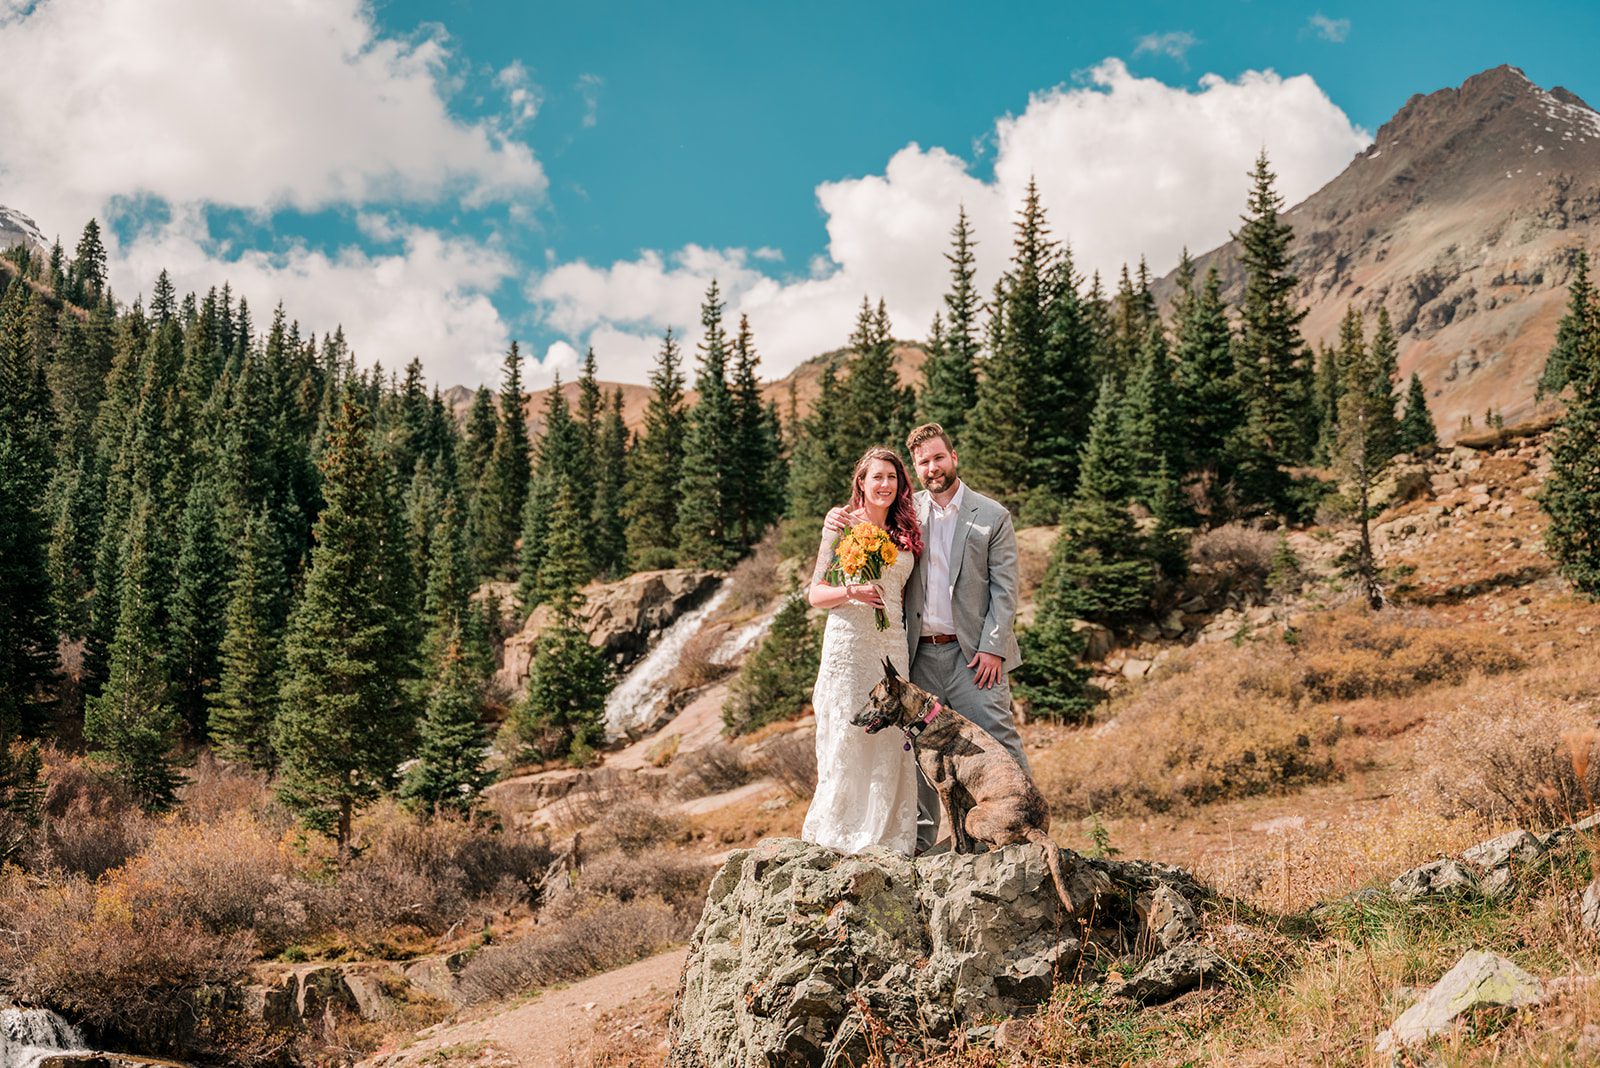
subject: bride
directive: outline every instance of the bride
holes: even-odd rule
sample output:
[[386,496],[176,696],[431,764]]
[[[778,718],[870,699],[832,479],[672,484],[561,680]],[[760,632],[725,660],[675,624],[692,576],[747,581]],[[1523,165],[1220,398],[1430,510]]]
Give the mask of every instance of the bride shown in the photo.
[[[917,783],[914,760],[895,731],[869,735],[849,723],[882,676],[885,656],[909,678],[902,592],[923,546],[906,469],[896,452],[874,445],[855,466],[850,510],[852,522],[867,521],[887,531],[901,551],[877,582],[832,585],[824,581],[840,532],[825,528],[809,592],[810,603],[829,612],[812,700],[815,712],[818,785],[804,822],[802,838],[850,854],[877,845],[912,854],[916,841]],[[879,631],[874,619],[877,607],[885,610],[890,626]]]

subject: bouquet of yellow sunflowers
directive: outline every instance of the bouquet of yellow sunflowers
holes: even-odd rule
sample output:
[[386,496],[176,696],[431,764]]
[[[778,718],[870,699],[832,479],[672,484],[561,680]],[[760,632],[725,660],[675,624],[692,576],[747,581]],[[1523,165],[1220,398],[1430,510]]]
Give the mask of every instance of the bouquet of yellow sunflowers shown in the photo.
[[[869,522],[860,522],[844,533],[835,545],[831,565],[824,575],[825,581],[833,585],[843,585],[849,582],[870,582],[881,578],[885,569],[894,565],[900,550],[885,530]],[[875,608],[876,629],[882,630],[888,628],[889,620],[883,608]]]

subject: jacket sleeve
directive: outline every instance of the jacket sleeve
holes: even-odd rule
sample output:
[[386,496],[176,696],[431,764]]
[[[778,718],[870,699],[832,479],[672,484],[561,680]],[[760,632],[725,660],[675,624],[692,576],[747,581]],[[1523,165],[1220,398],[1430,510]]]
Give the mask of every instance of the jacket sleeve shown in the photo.
[[988,552],[989,606],[984,623],[978,650],[1006,659],[1010,651],[1009,639],[1016,615],[1018,590],[1018,552],[1015,532],[1009,511],[1000,507],[1001,518],[991,534]]

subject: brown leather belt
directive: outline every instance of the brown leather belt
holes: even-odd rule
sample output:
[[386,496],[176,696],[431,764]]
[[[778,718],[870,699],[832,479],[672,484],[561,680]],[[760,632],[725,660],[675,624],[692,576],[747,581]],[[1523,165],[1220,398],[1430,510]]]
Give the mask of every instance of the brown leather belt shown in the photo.
[[919,644],[925,644],[939,645],[951,643],[957,641],[957,636],[953,634],[939,634],[935,635],[923,635],[919,637]]

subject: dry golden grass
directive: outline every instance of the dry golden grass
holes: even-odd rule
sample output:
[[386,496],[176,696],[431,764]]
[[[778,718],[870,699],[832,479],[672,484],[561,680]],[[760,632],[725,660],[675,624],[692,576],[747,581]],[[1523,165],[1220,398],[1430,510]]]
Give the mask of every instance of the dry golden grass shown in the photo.
[[1517,669],[1525,659],[1509,642],[1491,632],[1450,627],[1422,610],[1376,615],[1353,607],[1310,619],[1285,638],[1188,649],[1175,656],[1161,672],[1106,711],[1107,722],[1071,733],[1033,761],[1041,787],[1059,815],[1155,812],[1294,788],[1329,779],[1347,770],[1339,743],[1346,731],[1345,702],[1372,701],[1407,697],[1436,686],[1457,685]]

